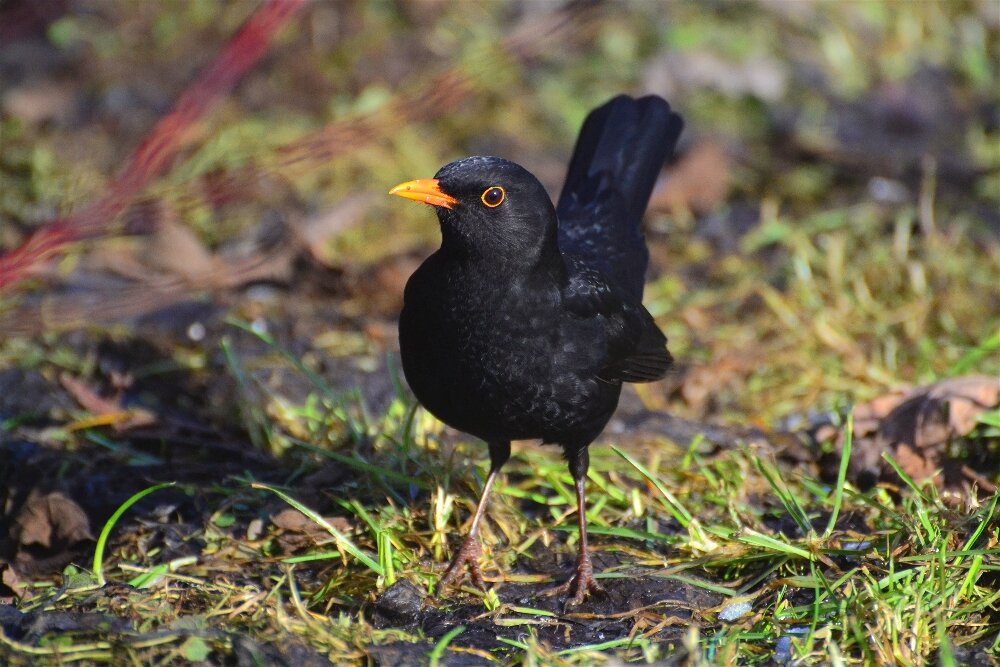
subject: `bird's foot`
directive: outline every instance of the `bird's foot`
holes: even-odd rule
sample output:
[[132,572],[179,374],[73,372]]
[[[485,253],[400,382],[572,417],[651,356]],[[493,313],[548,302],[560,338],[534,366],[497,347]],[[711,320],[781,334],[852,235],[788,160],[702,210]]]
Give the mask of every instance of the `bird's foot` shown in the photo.
[[472,583],[482,590],[486,589],[479,563],[479,558],[481,554],[481,546],[477,538],[471,535],[466,538],[461,547],[453,558],[437,586],[436,596],[440,598],[446,587],[461,577],[467,565],[469,572]]
[[588,593],[594,593],[607,594],[606,589],[595,581],[593,574],[593,567],[589,555],[585,552],[579,556],[574,575],[565,583],[547,590],[544,594],[548,596],[571,594],[565,601],[564,610],[572,606],[577,606],[581,604]]

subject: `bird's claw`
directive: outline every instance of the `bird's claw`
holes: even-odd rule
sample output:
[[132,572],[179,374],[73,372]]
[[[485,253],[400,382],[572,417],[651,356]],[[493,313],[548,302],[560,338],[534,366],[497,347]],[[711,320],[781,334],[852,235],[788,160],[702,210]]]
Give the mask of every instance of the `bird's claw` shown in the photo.
[[436,597],[440,598],[445,588],[461,577],[466,566],[468,567],[470,578],[473,584],[481,590],[485,590],[486,586],[479,563],[479,558],[481,554],[481,547],[477,538],[470,536],[465,539],[459,551],[455,555],[437,585]]
[[561,595],[572,593],[566,600],[564,606],[564,612],[571,607],[582,604],[587,594],[607,594],[606,589],[593,578],[593,567],[589,557],[586,553],[579,557],[575,572],[571,578],[564,583],[547,590],[543,595],[550,596]]

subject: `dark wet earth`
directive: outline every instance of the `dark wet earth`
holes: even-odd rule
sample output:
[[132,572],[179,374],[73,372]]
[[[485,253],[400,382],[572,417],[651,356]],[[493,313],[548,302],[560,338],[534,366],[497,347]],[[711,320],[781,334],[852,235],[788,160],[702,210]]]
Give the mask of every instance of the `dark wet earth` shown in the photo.
[[[593,595],[578,607],[565,611],[560,597],[544,595],[550,585],[503,584],[497,591],[501,606],[494,612],[486,614],[482,604],[465,604],[432,600],[408,581],[399,581],[380,595],[372,610],[372,619],[378,628],[394,627],[419,632],[434,641],[460,625],[465,628],[449,645],[485,649],[504,645],[502,639],[523,643],[532,633],[538,641],[555,650],[627,639],[657,629],[649,638],[657,642],[678,645],[689,624],[698,619],[700,612],[719,606],[722,595],[645,572],[635,571],[613,579],[601,579],[607,594]],[[420,659],[427,649],[412,645],[391,644],[373,649],[373,655],[383,664],[423,664]],[[488,664],[470,655],[467,664]]]
[[[241,416],[233,407],[234,396],[251,403],[264,395],[247,397],[220,354],[208,356],[209,372],[178,368],[146,376],[141,369],[170,361],[147,332],[132,339],[77,333],[58,338],[54,345],[89,360],[89,372],[72,374],[89,392],[118,406],[141,407],[156,416],[152,422],[106,433],[106,439],[67,438],[57,432],[80,413],[81,391],[50,368],[0,370],[0,418],[10,420],[0,439],[0,623],[7,638],[32,646],[58,635],[120,637],[139,642],[178,632],[174,627],[150,630],[141,618],[113,613],[137,590],[117,581],[90,593],[79,609],[19,611],[12,603],[32,582],[50,581],[59,588],[75,585],[63,569],[73,563],[89,569],[97,533],[118,506],[136,492],[165,480],[180,483],[140,501],[120,523],[111,539],[141,539],[144,549],[158,549],[157,562],[203,554],[203,528],[236,487],[248,478],[281,485],[304,463],[301,457],[275,455],[251,444]],[[537,548],[516,560],[511,573],[547,580],[539,584],[509,583],[497,585],[498,606],[488,612],[478,598],[454,589],[444,601],[431,600],[412,583],[400,579],[361,611],[377,629],[400,629],[427,640],[420,642],[395,641],[365,648],[374,663],[386,665],[426,664],[429,650],[450,631],[465,626],[448,644],[471,652],[448,650],[446,664],[486,664],[485,653],[496,656],[519,650],[508,642],[538,641],[555,650],[609,642],[645,634],[650,641],[677,645],[690,620],[721,603],[720,595],[647,572],[626,570],[629,561],[601,548],[601,537],[596,537],[595,569],[615,574],[602,580],[608,595],[594,595],[577,608],[564,611],[561,597],[541,594],[571,572],[575,549],[559,540],[548,549]],[[220,349],[222,336],[257,382],[253,386],[300,401],[315,388],[300,373],[274,362],[274,350],[255,337],[213,319],[208,321],[209,349]],[[269,642],[240,631],[214,626],[186,633],[230,646],[225,664],[328,665],[327,658],[297,639]],[[367,404],[381,410],[395,395],[385,363],[392,364],[392,353],[380,352],[371,365],[360,367],[357,358],[322,357],[317,363],[328,382],[365,387]],[[330,494],[355,482],[350,469],[312,463],[296,483],[295,496],[310,506],[331,510]],[[281,344],[302,356],[301,330],[329,326],[329,321],[299,318],[293,329],[278,330]],[[623,431],[649,419],[634,396],[626,399],[614,430]],[[282,508],[280,503],[238,515],[234,531],[244,534],[250,521]],[[310,569],[295,571],[303,586],[318,586]],[[695,429],[699,426],[678,421],[655,428]],[[732,435],[723,430],[715,434],[719,441]]]
[[[19,612],[12,604],[25,583],[48,580],[61,587],[70,585],[61,574],[69,563],[89,565],[97,532],[115,509],[131,495],[158,482],[175,481],[181,484],[139,502],[114,535],[143,534],[148,548],[158,548],[158,563],[203,553],[202,531],[235,487],[248,478],[279,485],[296,476],[295,496],[309,506],[338,513],[330,497],[359,492],[352,469],[254,446],[242,409],[278,394],[299,405],[316,388],[302,372],[276,360],[275,349],[249,333],[224,323],[219,312],[202,318],[207,334],[205,366],[197,370],[171,366],[172,342],[159,347],[157,329],[140,329],[133,338],[76,332],[55,338],[49,348],[87,360],[83,371],[71,374],[86,390],[65,381],[65,374],[46,364],[32,371],[14,366],[0,371],[0,418],[7,426],[0,436],[0,620],[6,637],[32,645],[55,633],[155,639],[158,631],[144,632],[140,620],[91,610],[115,607],[115,601],[131,589],[118,582],[94,591],[85,610]],[[628,555],[619,556],[613,543],[595,535],[594,561],[608,595],[593,595],[577,608],[564,609],[562,599],[542,594],[570,574],[574,548],[560,541],[517,558],[507,573],[495,575],[497,601],[490,611],[479,598],[452,589],[444,600],[429,599],[416,584],[401,579],[360,610],[378,630],[399,629],[424,641],[382,641],[364,648],[370,659],[381,665],[423,665],[436,644],[451,633],[446,665],[487,664],[487,657],[517,653],[517,644],[537,642],[554,651],[646,638],[680,661],[685,654],[682,640],[690,625],[715,623],[724,596],[647,569],[631,568]],[[365,401],[376,415],[397,395],[392,379],[393,352],[374,345],[367,355],[318,353],[306,343],[332,328],[353,326],[303,300],[283,306],[290,311],[266,319],[279,344],[298,358],[306,357],[331,386],[362,386]],[[785,434],[699,423],[645,410],[635,394],[626,393],[609,431],[616,438],[639,433],[685,442],[700,433],[710,449],[753,440],[792,463],[808,461],[811,454],[798,438]],[[224,664],[314,665],[329,662],[306,643],[290,638],[271,643],[238,630],[204,628],[193,635],[230,645]],[[105,439],[69,438],[57,432],[80,413],[80,400],[94,400],[88,392],[117,406],[140,407],[156,416],[151,422],[108,433]],[[284,505],[278,503],[239,515],[233,530],[245,534],[253,518],[265,520]],[[226,345],[253,382],[241,385],[221,350]],[[304,567],[295,572],[304,587],[321,587],[315,572]],[[793,535],[795,525],[775,525],[772,529]],[[363,452],[372,444],[361,441],[346,445]],[[526,578],[546,581],[538,584],[515,583]],[[397,492],[412,499],[413,487]],[[868,526],[849,526],[866,533]]]

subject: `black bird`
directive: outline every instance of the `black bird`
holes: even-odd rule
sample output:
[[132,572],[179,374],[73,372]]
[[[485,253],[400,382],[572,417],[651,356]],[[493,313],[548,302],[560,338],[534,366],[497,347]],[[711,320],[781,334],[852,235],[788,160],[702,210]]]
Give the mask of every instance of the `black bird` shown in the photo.
[[439,593],[468,567],[474,584],[484,587],[478,560],[481,551],[477,533],[495,477],[510,455],[510,440],[533,439],[561,445],[576,485],[580,538],[576,574],[556,591],[571,593],[570,604],[580,604],[588,592],[599,590],[587,550],[585,499],[588,448],[615,412],[623,382],[650,382],[663,377],[671,363],[665,337],[641,303],[648,253],[641,230],[641,220],[658,174],[677,141],[683,123],[663,99],[653,96],[636,99],[620,95],[590,113],[583,125],[556,208],[541,183],[523,167],[498,157],[470,157],[445,165],[434,177],[396,185],[389,193],[434,205],[441,225],[442,245],[409,278],[399,325],[402,364],[407,381],[423,406],[446,424],[487,441],[492,464],[467,537],[438,585]]

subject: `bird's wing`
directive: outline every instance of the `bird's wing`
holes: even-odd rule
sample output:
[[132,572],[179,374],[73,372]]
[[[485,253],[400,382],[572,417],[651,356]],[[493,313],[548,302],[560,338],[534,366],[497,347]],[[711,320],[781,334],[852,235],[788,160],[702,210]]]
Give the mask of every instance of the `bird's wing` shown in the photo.
[[681,119],[662,98],[651,96],[635,99],[622,94],[590,113],[581,129],[557,206],[559,221],[559,246],[563,252],[583,258],[619,285],[635,301],[641,300],[648,256],[641,229],[641,221],[657,177],[667,157],[672,153],[683,126]]
[[574,316],[600,322],[605,339],[607,353],[596,376],[605,381],[650,382],[663,378],[673,360],[666,347],[667,340],[647,310],[641,304],[627,298],[619,287],[610,283],[599,271],[587,265],[584,260],[568,258],[569,274],[567,283],[562,292],[563,302]]

